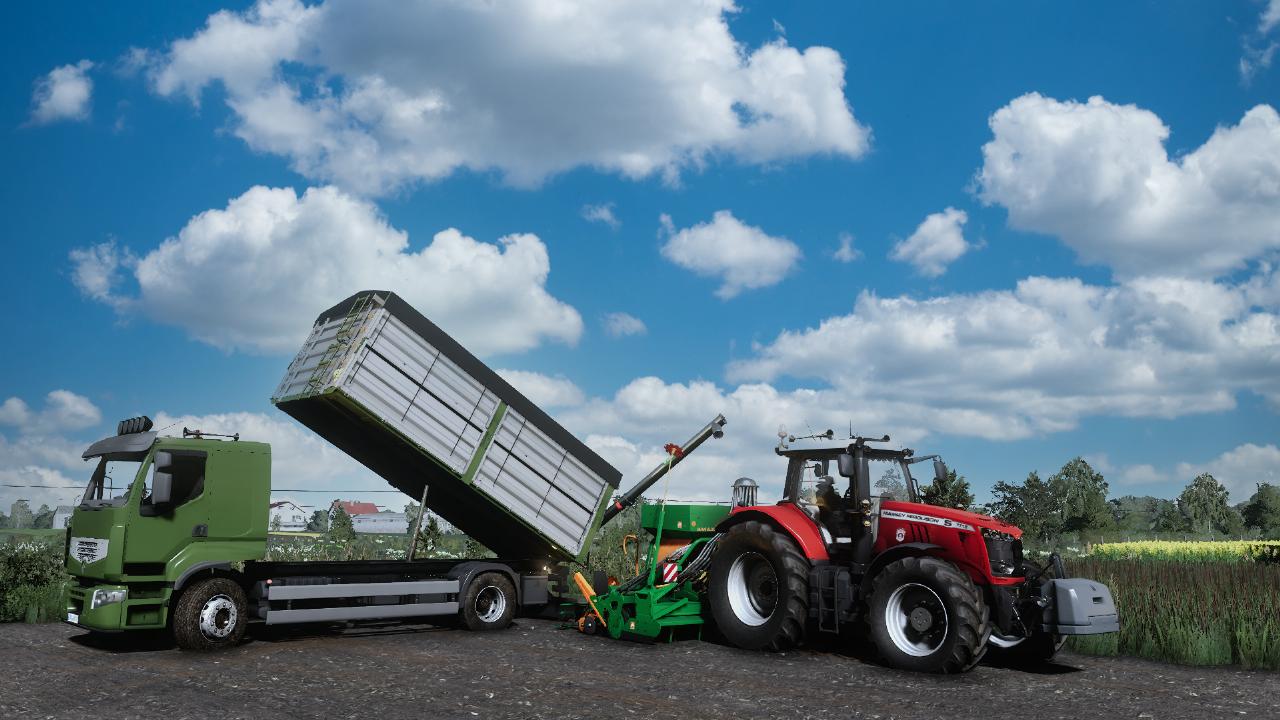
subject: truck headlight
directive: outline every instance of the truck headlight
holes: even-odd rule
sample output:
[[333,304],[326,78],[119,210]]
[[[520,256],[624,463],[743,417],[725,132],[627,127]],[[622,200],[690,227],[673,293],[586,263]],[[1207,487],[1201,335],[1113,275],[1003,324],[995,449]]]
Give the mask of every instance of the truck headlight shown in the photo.
[[103,606],[111,604],[120,603],[127,599],[127,589],[95,589],[92,595],[90,603],[90,609],[96,609]]

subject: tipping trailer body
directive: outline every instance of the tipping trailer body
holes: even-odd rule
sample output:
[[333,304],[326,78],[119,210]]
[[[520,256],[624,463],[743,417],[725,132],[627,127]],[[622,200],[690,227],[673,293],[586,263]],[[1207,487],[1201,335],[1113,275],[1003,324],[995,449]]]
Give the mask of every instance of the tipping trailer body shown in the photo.
[[272,398],[274,404],[410,496],[419,498],[427,485],[427,507],[501,556],[562,560],[583,559],[621,474],[443,331],[392,292],[363,290],[321,313]]

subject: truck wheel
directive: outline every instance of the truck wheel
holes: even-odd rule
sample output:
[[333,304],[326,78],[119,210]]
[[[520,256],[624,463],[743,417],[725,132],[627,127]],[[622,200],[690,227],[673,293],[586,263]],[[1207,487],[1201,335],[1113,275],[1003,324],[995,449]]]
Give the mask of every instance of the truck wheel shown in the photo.
[[986,651],[990,630],[988,609],[970,578],[949,563],[933,557],[908,557],[887,565],[874,580],[868,615],[871,636],[881,655],[891,666],[917,671],[941,673],[954,673],[967,671],[979,662]]
[[803,639],[808,610],[808,580],[809,564],[790,537],[759,521],[747,521],[731,528],[719,541],[709,571],[708,593],[716,626],[730,642],[743,649],[782,651],[798,645]]
[[994,632],[989,639],[987,657],[990,662],[1011,668],[1034,668],[1049,662],[1065,644],[1065,636],[1043,631],[1037,629],[1030,638],[1012,638],[1001,636]]
[[173,635],[179,647],[188,650],[208,651],[233,646],[241,640],[245,631],[247,616],[247,603],[244,591],[236,581],[222,576],[196,581],[180,595],[173,612],[172,623]]
[[470,582],[464,595],[459,612],[467,626],[472,630],[482,631],[503,629],[510,624],[514,616],[516,604],[515,590],[510,580],[503,574],[494,572],[481,573]]

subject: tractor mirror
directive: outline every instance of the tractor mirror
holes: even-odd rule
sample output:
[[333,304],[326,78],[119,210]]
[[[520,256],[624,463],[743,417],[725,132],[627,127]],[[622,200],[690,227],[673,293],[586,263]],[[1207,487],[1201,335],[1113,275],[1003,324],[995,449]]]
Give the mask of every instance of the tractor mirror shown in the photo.
[[153,475],[152,486],[151,501],[152,505],[163,505],[167,504],[171,501],[172,485],[173,476],[170,473],[157,470]]
[[944,462],[939,458],[935,458],[933,462],[935,478],[940,482],[944,482],[947,478],[948,474],[948,470]]
[[829,462],[826,460],[821,460],[816,463],[815,468],[815,474],[820,478],[825,477],[829,475]]
[[167,451],[156,451],[154,458],[154,465],[157,470],[166,470],[173,466],[174,462],[172,453]]
[[854,477],[856,465],[854,458],[851,454],[843,453],[838,456],[838,470],[840,475],[844,477]]

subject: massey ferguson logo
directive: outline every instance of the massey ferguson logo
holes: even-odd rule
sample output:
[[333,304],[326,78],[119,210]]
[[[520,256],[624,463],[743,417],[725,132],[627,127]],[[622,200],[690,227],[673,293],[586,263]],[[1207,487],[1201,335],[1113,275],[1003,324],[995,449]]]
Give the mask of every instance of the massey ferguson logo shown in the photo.
[[900,527],[896,530],[895,537],[897,542],[903,542],[905,539],[906,533],[904,528]]
[[77,538],[73,537],[70,546],[70,555],[85,565],[99,561],[106,557],[108,548],[108,540],[92,538]]
[[954,528],[965,531],[974,532],[975,528],[969,524],[947,518],[942,518],[910,512],[905,512],[889,509],[885,509],[880,512],[883,517],[930,524],[943,527]]

